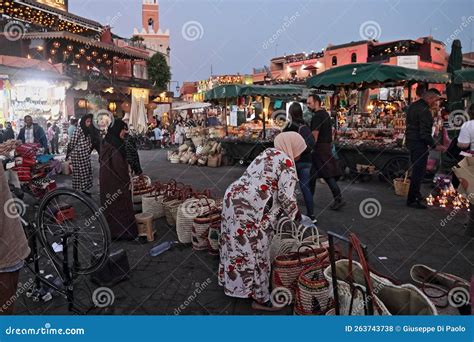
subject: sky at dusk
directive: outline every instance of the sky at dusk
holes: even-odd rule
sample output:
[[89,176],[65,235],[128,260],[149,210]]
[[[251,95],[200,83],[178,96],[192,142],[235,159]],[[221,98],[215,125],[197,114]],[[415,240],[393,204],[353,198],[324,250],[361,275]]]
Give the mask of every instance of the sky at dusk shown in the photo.
[[[447,0],[443,1],[411,0],[366,0],[362,1],[346,0],[252,0],[160,0],[160,27],[164,30],[169,29],[171,36],[171,54],[172,80],[182,82],[209,78],[212,68],[213,74],[252,73],[252,68],[267,65],[272,57],[301,52],[319,51],[330,43],[339,44],[374,37],[381,41],[404,39],[414,39],[431,34],[437,39],[447,43],[450,37],[460,39],[465,53],[474,50],[474,0]],[[111,23],[115,34],[124,37],[132,37],[134,27],[141,27],[141,0],[69,0],[69,12],[106,24]]]

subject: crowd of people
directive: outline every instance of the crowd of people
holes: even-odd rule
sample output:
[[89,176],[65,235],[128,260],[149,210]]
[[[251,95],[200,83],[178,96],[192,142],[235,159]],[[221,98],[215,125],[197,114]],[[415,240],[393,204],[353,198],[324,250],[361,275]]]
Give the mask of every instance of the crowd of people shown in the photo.
[[[306,214],[315,222],[314,201],[317,180],[322,179],[332,192],[333,201],[329,209],[338,210],[344,208],[345,202],[337,182],[342,172],[333,151],[333,126],[331,116],[321,105],[322,101],[317,95],[312,94],[307,97],[307,107],[311,111],[309,122],[305,120],[301,104],[295,102],[289,108],[290,122],[274,141],[274,147],[266,149],[248,167],[241,177],[231,184],[224,195],[220,243],[220,260],[218,279],[227,295],[239,298],[250,298],[254,299],[253,308],[261,310],[277,310],[270,301],[270,277],[271,271],[270,246],[277,222],[283,217],[298,221],[302,219],[302,212],[298,207],[295,190],[299,182],[306,208]],[[67,132],[69,137],[66,155],[66,160],[70,159],[73,171],[72,188],[90,196],[90,190],[94,185],[91,153],[95,150],[99,153],[100,183],[100,201],[102,206],[113,193],[117,199],[112,204],[104,206],[104,213],[113,239],[133,240],[137,238],[138,232],[131,192],[131,174],[138,175],[142,174],[135,137],[128,134],[127,120],[116,119],[111,123],[103,139],[93,123],[94,118],[91,113],[78,120],[72,119]],[[406,145],[410,152],[411,168],[411,180],[407,203],[409,207],[425,209],[424,197],[421,193],[421,183],[424,177],[429,152],[437,145],[433,137],[433,119],[432,110],[441,98],[437,89],[428,89],[419,94],[421,98],[407,107]],[[24,244],[24,234],[17,232],[18,236],[10,247],[16,248],[13,256],[5,262],[5,249],[0,247],[0,284],[9,289],[0,292],[7,295],[11,293],[12,284],[16,284],[23,260],[28,253],[28,246]],[[31,116],[25,116],[25,125],[20,131],[17,138],[25,143],[37,143],[54,153],[58,153],[58,126],[53,122],[46,131],[32,121]],[[191,117],[186,121],[179,115],[172,124],[171,132],[158,121],[152,131],[154,140],[164,143],[166,133],[175,144],[181,144],[185,136],[185,127],[194,127],[200,124]],[[458,162],[462,157],[461,151],[474,151],[474,106],[470,106],[469,112],[471,120],[463,125],[458,139],[453,140],[448,152]],[[0,246],[4,240],[4,235],[15,236],[10,230],[14,228],[4,216],[0,214]],[[8,200],[5,181],[2,176],[1,191],[4,201]],[[12,131],[8,124],[1,137],[9,136]],[[470,219],[469,232],[473,233],[474,220]]]

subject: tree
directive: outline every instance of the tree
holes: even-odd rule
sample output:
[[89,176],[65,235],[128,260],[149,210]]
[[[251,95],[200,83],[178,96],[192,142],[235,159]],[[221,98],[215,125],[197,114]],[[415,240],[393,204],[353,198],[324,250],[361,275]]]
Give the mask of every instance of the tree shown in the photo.
[[144,38],[140,36],[136,35],[133,36],[129,39],[133,42],[143,42],[144,40]]
[[171,75],[170,68],[164,55],[160,53],[155,53],[148,62],[148,78],[153,84],[155,88],[160,91],[165,91],[171,79]]

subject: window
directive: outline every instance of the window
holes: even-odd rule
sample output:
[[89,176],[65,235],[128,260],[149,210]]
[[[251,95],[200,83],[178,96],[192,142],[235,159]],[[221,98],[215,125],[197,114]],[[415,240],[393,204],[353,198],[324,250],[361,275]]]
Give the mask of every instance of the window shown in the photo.
[[332,58],[332,66],[336,66],[337,64],[337,58],[338,57],[334,56]]
[[351,63],[356,63],[357,61],[357,55],[356,53],[352,53],[351,56]]

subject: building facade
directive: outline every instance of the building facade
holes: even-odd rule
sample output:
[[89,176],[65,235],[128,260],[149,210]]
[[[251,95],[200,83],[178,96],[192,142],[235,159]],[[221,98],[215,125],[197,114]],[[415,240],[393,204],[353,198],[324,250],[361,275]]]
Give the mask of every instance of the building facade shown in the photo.
[[168,29],[163,31],[160,26],[159,9],[159,5],[156,0],[143,0],[142,7],[142,26],[140,29],[134,28],[134,36],[141,38],[143,43],[151,56],[158,52],[167,56],[167,61],[170,65],[170,34]]

